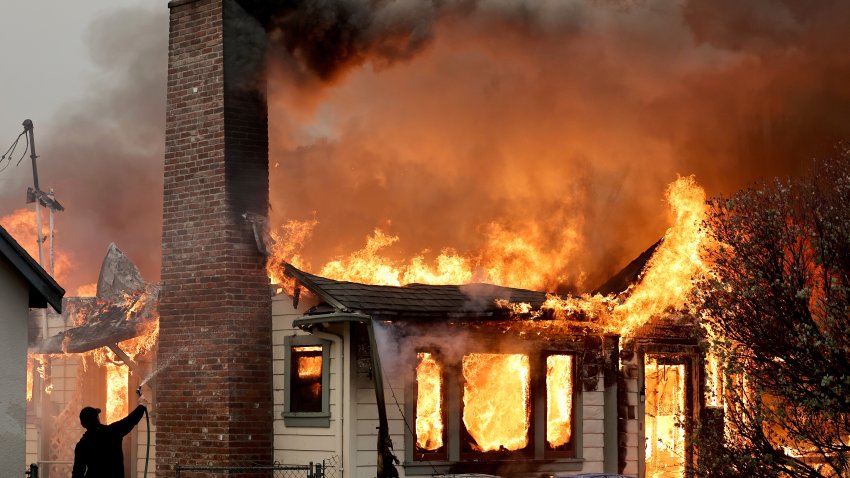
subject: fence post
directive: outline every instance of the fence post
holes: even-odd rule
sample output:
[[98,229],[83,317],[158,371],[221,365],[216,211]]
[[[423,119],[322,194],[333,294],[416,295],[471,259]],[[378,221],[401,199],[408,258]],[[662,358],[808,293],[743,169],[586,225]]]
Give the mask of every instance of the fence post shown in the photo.
[[38,469],[38,465],[34,463],[33,463],[29,465],[29,469],[26,471],[25,475],[30,478],[38,478],[39,476]]
[[315,477],[318,478],[324,478],[324,468],[323,464],[317,463],[316,464],[316,470]]
[[314,464],[311,460],[309,463],[308,478],[316,478],[314,474]]

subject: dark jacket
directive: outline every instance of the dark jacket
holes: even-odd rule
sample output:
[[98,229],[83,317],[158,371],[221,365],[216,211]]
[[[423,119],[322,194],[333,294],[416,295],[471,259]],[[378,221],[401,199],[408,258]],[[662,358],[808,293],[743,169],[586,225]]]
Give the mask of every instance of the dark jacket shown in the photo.
[[124,478],[124,462],[122,446],[122,439],[138,424],[145,412],[145,407],[140,405],[126,417],[109,425],[100,425],[85,432],[75,448],[75,456],[72,474],[72,478]]

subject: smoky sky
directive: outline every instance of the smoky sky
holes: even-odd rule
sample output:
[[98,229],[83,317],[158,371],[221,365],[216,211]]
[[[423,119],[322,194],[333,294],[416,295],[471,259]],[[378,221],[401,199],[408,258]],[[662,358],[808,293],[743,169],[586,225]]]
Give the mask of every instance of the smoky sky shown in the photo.
[[[96,282],[101,263],[111,242],[115,242],[139,267],[146,280],[159,280],[162,201],[162,171],[164,144],[165,92],[167,54],[167,13],[153,14],[148,10],[123,9],[96,18],[89,27],[86,40],[91,58],[98,69],[98,75],[73,101],[61,106],[53,118],[33,118],[39,165],[39,181],[42,189],[55,188],[57,198],[67,210],[56,214],[56,247],[70,256],[71,270],[59,281],[71,297],[79,286]],[[24,194],[32,179],[28,179],[14,184],[5,184],[0,193],[0,217],[25,206]],[[55,71],[56,81],[61,83],[62,71]],[[28,157],[18,168],[30,168]]]
[[579,289],[595,287],[660,237],[670,222],[663,191],[677,176],[694,174],[710,195],[732,192],[761,178],[797,174],[815,157],[829,156],[838,142],[850,138],[850,55],[846,50],[850,3],[837,1],[811,2],[785,0],[589,1],[328,1],[295,3],[277,18],[270,58],[269,93],[273,223],[293,218],[319,220],[304,255],[317,270],[326,260],[359,248],[375,226],[401,238],[386,254],[394,259],[449,247],[465,252],[484,249],[492,223],[519,236],[536,236],[542,248],[570,247],[551,268]]
[[[449,247],[471,255],[486,248],[495,231],[527,238],[542,250],[553,250],[552,275],[579,289],[591,289],[657,240],[671,223],[663,191],[677,176],[694,174],[710,195],[731,192],[763,177],[798,174],[812,158],[830,155],[838,141],[850,138],[850,56],[847,52],[850,3],[841,1],[627,0],[546,1],[516,0],[307,0],[286,2],[270,24],[266,82],[269,104],[271,217],[273,226],[294,218],[319,221],[303,253],[316,272],[327,261],[360,248],[376,226],[400,238],[386,254],[395,259]],[[108,243],[115,242],[139,267],[148,281],[159,277],[168,24],[165,8],[160,14],[124,10],[96,19],[90,27],[89,47],[101,73],[80,96],[46,124],[35,117],[42,187],[54,187],[67,210],[57,216],[57,244],[72,253],[76,267],[65,288],[94,282]],[[2,215],[20,207],[27,181],[2,188]]]

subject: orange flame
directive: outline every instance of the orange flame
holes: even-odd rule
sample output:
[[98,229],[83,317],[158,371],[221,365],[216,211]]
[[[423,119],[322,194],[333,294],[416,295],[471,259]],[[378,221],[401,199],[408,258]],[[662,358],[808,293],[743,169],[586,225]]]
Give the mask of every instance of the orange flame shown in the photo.
[[32,354],[28,354],[27,359],[26,382],[26,401],[28,402],[32,401],[33,394],[34,376],[34,358]]
[[546,360],[547,369],[546,376],[547,406],[547,441],[553,449],[567,444],[571,438],[573,382],[572,363],[572,355],[549,355]]
[[313,228],[317,225],[317,221],[300,221],[292,220],[283,225],[279,231],[272,231],[270,235],[272,241],[270,255],[266,265],[267,271],[272,283],[284,285],[286,290],[292,291],[294,284],[285,277],[280,275],[283,264],[287,262],[300,269],[306,265],[300,254],[301,249],[312,233]]
[[464,355],[462,362],[462,373],[465,380],[463,394],[463,422],[474,441],[471,445],[475,451],[518,450],[527,447],[529,439],[529,384],[530,368],[528,356],[523,354],[476,354]]
[[105,416],[108,424],[124,418],[128,412],[128,368],[122,364],[116,364],[110,363],[105,366],[106,374],[106,412]]
[[705,191],[697,185],[693,176],[676,179],[667,189],[667,198],[675,218],[674,224],[666,233],[663,240],[649,261],[640,282],[633,289],[624,303],[614,308],[612,327],[624,335],[647,322],[651,317],[661,314],[672,308],[682,308],[692,287],[692,281],[696,274],[706,269],[700,253],[706,239],[706,233],[701,226],[707,209]]
[[298,377],[301,379],[316,379],[321,377],[322,363],[322,355],[316,356],[298,356]]
[[[28,209],[18,209],[7,215],[0,218],[0,224],[27,252],[37,263],[39,259],[37,240],[35,212]],[[66,280],[71,267],[71,260],[68,254],[60,249],[54,247],[54,278],[61,283]],[[43,268],[49,272],[49,252],[47,239],[49,232],[48,221],[43,218],[41,235],[44,240],[42,247],[43,261]],[[54,227],[54,233],[58,233],[58,229]]]
[[[407,261],[399,261],[388,258],[381,253],[401,239],[377,229],[367,238],[364,247],[346,256],[330,261],[320,268],[319,275],[338,280],[372,284],[397,286],[413,283],[438,284],[463,284],[475,281],[515,287],[538,288],[555,285],[568,279],[551,272],[554,264],[566,264],[577,247],[577,233],[570,227],[561,232],[555,245],[546,243],[546,233],[536,224],[526,225],[519,231],[494,223],[488,226],[486,246],[481,251],[462,254],[451,248],[445,248],[431,261],[426,260],[429,251],[424,251]],[[287,261],[297,267],[305,266],[299,252],[317,221],[291,221],[282,227],[282,233],[271,234],[275,242],[267,267],[273,283],[286,283],[279,275],[280,266]]]
[[416,410],[416,426],[417,447],[424,450],[432,451],[437,450],[443,446],[442,390],[442,371],[440,366],[434,358],[431,353],[417,353],[419,362],[416,368],[417,391]]
[[[545,235],[533,223],[517,234],[498,224],[490,224],[487,246],[482,252],[463,255],[451,249],[444,249],[432,265],[426,262],[424,252],[406,263],[389,259],[380,253],[400,239],[376,229],[360,250],[325,264],[319,274],[328,278],[363,283],[399,286],[406,283],[461,284],[475,281],[515,287],[538,288],[553,281],[562,284],[566,277],[552,277],[552,263],[568,261],[577,244],[577,234],[572,224],[561,234],[565,245],[552,247],[550,253],[540,246]],[[550,295],[541,309],[552,311],[556,319],[569,319],[579,314],[611,331],[626,336],[655,316],[684,305],[695,275],[706,270],[700,252],[707,237],[701,226],[707,208],[703,189],[690,176],[679,178],[668,186],[666,194],[675,220],[649,261],[639,282],[620,297],[593,295],[562,297]],[[300,222],[294,221],[286,225],[269,263],[270,275],[286,260],[293,264],[301,260],[298,252],[317,221]],[[536,315],[527,304],[500,303],[518,315]]]
[[[106,375],[106,419],[108,423],[121,419],[128,413],[129,402],[128,387],[129,367],[113,351],[106,347],[101,348],[88,352],[96,364],[104,368]],[[137,337],[123,341],[118,344],[122,351],[132,360],[151,351],[157,343],[159,332],[159,319],[156,315],[144,322],[145,327]],[[124,297],[128,304],[127,313],[127,318],[142,311],[145,304],[150,305],[149,291],[136,295]],[[145,312],[151,314],[156,314],[154,307],[148,307]]]

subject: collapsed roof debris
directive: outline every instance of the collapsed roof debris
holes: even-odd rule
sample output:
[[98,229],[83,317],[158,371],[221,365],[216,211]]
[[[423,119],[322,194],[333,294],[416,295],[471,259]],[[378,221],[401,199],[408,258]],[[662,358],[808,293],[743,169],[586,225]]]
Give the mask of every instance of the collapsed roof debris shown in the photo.
[[81,353],[101,347],[108,346],[143,335],[154,325],[158,316],[157,310],[159,301],[160,284],[145,284],[137,268],[124,253],[113,244],[110,244],[98,280],[96,297],[73,297],[64,299],[65,310],[63,314],[67,323],[75,323],[79,325],[53,336],[38,340],[30,346],[30,352],[39,354]]

